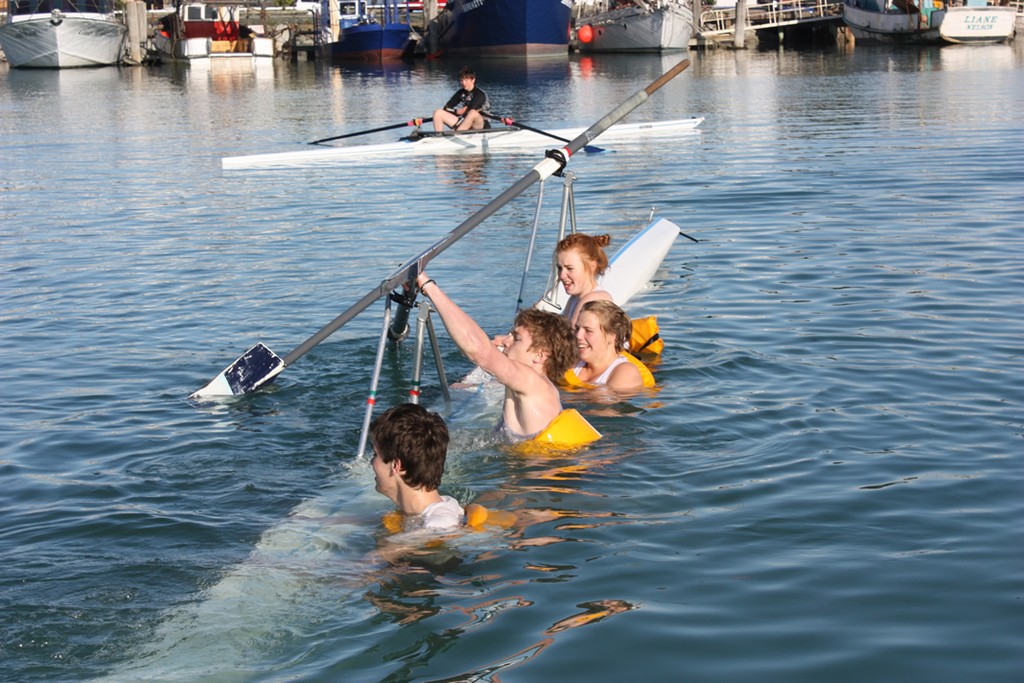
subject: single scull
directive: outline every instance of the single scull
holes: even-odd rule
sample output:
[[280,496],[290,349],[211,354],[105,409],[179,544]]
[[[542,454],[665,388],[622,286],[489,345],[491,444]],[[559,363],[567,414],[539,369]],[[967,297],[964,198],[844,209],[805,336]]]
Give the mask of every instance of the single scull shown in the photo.
[[[514,126],[456,133],[448,132],[439,133],[418,131],[395,142],[369,145],[351,145],[222,158],[222,169],[231,170],[306,167],[362,158],[415,155],[515,153],[529,153],[554,145],[551,135],[574,140],[585,128],[550,130],[544,135]],[[703,121],[702,116],[684,119],[612,125],[602,135],[602,143],[609,141],[633,142],[646,138],[669,138],[694,131]]]

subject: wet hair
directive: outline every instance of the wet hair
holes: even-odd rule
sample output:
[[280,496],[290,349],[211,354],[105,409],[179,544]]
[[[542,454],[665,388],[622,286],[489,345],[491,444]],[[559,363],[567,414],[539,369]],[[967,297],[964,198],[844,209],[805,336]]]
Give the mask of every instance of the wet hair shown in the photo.
[[632,333],[632,322],[626,313],[616,304],[607,300],[596,300],[585,303],[581,308],[580,313],[589,312],[595,314],[603,332],[607,334],[614,334],[615,351],[620,352],[626,349]]
[[466,77],[470,77],[476,80],[476,73],[474,69],[468,66],[465,66],[460,69],[459,76],[459,81]]
[[545,373],[553,382],[559,380],[570,367],[575,364],[578,358],[578,348],[574,333],[567,320],[562,316],[552,312],[533,309],[525,309],[518,312],[514,321],[514,327],[522,327],[529,331],[532,341],[531,351],[547,353],[544,367]]
[[397,459],[401,461],[404,470],[403,479],[410,487],[438,490],[443,475],[449,438],[448,428],[441,417],[417,404],[408,403],[395,406],[387,410],[372,421],[369,434],[373,445],[383,462],[390,463]]
[[602,275],[608,267],[609,261],[604,249],[611,241],[611,236],[606,234],[594,236],[582,233],[573,233],[556,243],[556,253],[571,250],[579,251],[587,265],[593,265],[593,273],[595,277]]

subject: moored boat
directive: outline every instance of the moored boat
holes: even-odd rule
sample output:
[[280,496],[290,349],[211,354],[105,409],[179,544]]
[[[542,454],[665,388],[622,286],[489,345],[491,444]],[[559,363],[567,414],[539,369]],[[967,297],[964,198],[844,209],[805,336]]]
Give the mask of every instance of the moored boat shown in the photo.
[[942,43],[938,27],[946,12],[933,0],[895,0],[890,4],[889,0],[844,0],[843,9],[843,19],[858,42],[900,44],[935,44]]
[[[417,155],[530,153],[542,148],[560,145],[551,135],[570,141],[582,132],[582,128],[545,131],[547,135],[513,126],[455,133],[416,132],[395,142],[380,144],[325,147],[286,152],[222,158],[222,169],[231,170],[301,167],[328,164],[355,159]],[[617,141],[641,140],[654,137],[665,139],[693,132],[703,120],[700,116],[694,118],[641,123],[613,125],[602,134],[602,140]]]
[[238,18],[238,6],[230,4],[208,4],[193,3],[179,5],[176,12],[164,16],[153,36],[153,45],[162,60],[187,63],[214,60],[271,60],[274,55],[273,39],[257,35],[253,29],[241,23]]
[[330,40],[322,45],[320,49],[321,55],[330,60],[393,61],[401,58],[410,38],[410,29],[407,5],[405,12],[405,22],[400,22],[400,12],[398,0],[385,0],[379,7],[381,13],[377,16],[369,15],[367,4],[362,0],[356,0],[350,12],[343,16],[337,24],[329,27]]
[[693,23],[692,11],[685,0],[597,0],[582,6],[580,12],[575,21],[575,45],[581,53],[606,52],[658,52],[688,49]]
[[439,16],[426,33],[437,37],[429,40],[431,53],[467,57],[536,57],[567,56],[571,8],[574,0],[448,0],[446,11]]
[[127,29],[114,15],[112,0],[15,0],[8,5],[8,14],[5,24],[0,27],[0,45],[10,65],[17,68],[62,68],[108,66],[119,64],[123,54]]
[[945,42],[957,44],[987,44],[1003,42],[1010,39],[1014,35],[1016,15],[1016,8],[1009,5],[992,5],[983,0],[967,0],[966,5],[947,7],[945,16],[939,27],[940,36]]

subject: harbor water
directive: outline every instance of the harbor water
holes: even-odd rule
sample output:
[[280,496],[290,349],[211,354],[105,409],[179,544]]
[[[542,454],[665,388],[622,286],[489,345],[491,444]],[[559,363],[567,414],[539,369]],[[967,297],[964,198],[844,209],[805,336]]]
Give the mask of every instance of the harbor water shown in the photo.
[[[655,366],[658,390],[625,400],[566,395],[605,436],[583,451],[528,458],[496,443],[488,398],[461,396],[447,408],[433,362],[425,363],[422,402],[448,417],[453,439],[442,492],[517,514],[516,526],[459,534],[410,549],[388,541],[370,467],[357,454],[385,306],[376,303],[285,371],[271,388],[229,400],[196,403],[187,397],[258,341],[284,355],[529,171],[542,155],[382,158],[286,170],[222,171],[221,157],[300,149],[307,141],[424,117],[451,96],[460,64],[437,61],[380,69],[283,62],[266,68],[153,68],[0,72],[0,264],[0,342],[4,395],[0,423],[0,681],[616,681],[632,679],[711,681],[1019,681],[1024,667],[1024,388],[1021,353],[1024,348],[1024,40],[1014,45],[828,53],[731,51],[691,54],[693,64],[626,119],[633,122],[704,116],[697,134],[621,143],[570,160],[579,230],[611,234],[613,250],[656,212],[699,242],[679,238],[652,284],[630,303],[631,314],[657,316],[667,347]],[[564,181],[554,177],[524,193],[434,260],[428,272],[491,333],[506,331],[515,309],[538,202],[540,231],[525,290],[538,298],[546,281]],[[679,56],[575,56],[551,63],[483,62],[474,65],[495,112],[543,129],[588,126],[678,62]],[[413,345],[407,340],[384,353],[377,410],[409,399]],[[436,320],[448,381],[471,370]],[[352,139],[352,143],[393,141],[400,130]]]

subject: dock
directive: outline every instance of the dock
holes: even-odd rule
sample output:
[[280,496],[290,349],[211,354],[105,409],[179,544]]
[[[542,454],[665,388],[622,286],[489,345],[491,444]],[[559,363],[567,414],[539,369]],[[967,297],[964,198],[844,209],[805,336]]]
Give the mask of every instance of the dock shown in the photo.
[[738,0],[735,7],[717,9],[713,6],[702,10],[691,40],[691,47],[700,48],[732,47],[741,49],[758,45],[805,45],[846,40],[846,29],[843,20],[843,3],[839,0],[775,0],[753,3],[746,0]]

